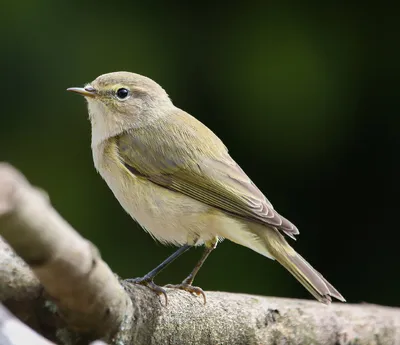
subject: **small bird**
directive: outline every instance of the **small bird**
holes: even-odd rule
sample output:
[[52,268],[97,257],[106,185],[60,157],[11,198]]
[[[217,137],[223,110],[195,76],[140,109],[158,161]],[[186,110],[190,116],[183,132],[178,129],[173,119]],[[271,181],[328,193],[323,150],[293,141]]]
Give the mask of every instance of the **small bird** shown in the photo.
[[154,277],[170,263],[193,246],[205,245],[205,249],[202,257],[188,277],[181,284],[165,286],[184,290],[205,297],[202,289],[192,285],[197,273],[208,256],[216,247],[219,241],[226,239],[249,248],[262,255],[279,262],[320,302],[330,304],[332,297],[345,302],[341,294],[318,272],[287,243],[285,236],[292,238],[299,233],[298,229],[274,209],[272,205],[229,154],[224,144],[209,128],[186,112],[175,106],[163,88],[150,78],[130,72],[116,72],[101,75],[83,88],[74,87],[66,90],[83,95],[87,100],[92,132],[91,145],[95,167],[125,210],[155,239],[162,243],[179,246],[178,250],[153,270],[143,277],[129,280],[134,283],[144,285],[167,298],[166,290],[153,282]]

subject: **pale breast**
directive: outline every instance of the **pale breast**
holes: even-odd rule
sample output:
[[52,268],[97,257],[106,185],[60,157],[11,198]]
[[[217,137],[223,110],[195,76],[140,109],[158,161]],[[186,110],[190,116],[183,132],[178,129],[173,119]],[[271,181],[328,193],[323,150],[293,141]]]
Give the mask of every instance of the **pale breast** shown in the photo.
[[224,226],[222,213],[204,204],[182,194],[168,190],[140,177],[136,177],[123,166],[117,156],[112,142],[102,143],[93,148],[94,165],[125,210],[144,228],[154,237],[161,242],[170,243],[178,245],[200,241],[207,241],[218,235]]

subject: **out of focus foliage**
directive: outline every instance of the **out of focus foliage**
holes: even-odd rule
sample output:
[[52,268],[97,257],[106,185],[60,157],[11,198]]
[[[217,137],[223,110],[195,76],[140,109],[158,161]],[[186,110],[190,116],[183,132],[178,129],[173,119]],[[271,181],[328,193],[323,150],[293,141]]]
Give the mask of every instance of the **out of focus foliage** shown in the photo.
[[[125,70],[147,75],[162,84],[176,104],[198,118],[218,134],[230,149],[230,153],[272,202],[277,210],[296,224],[301,233],[294,247],[328,278],[350,302],[366,302],[400,305],[399,248],[399,204],[397,184],[399,171],[399,23],[396,9],[367,2],[360,7],[328,2],[294,7],[262,5],[249,1],[242,5],[175,5],[168,2],[139,2],[22,0],[3,2],[0,6],[1,71],[0,158],[20,168],[32,182],[47,190],[55,207],[81,233],[97,244],[107,262],[124,278],[144,275],[174,250],[157,244],[126,215],[93,167],[90,146],[90,130],[84,100],[64,91],[69,86],[80,86],[105,72]],[[195,282],[205,289],[308,298],[308,293],[279,265],[247,249],[225,241],[210,257]],[[187,275],[200,255],[199,248],[181,258],[160,275],[158,283],[177,283]]]

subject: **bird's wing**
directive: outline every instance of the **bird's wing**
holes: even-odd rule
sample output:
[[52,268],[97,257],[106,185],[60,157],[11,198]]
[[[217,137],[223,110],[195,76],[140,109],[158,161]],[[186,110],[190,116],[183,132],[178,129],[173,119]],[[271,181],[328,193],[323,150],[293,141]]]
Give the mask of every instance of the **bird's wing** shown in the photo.
[[201,202],[242,218],[275,227],[293,238],[298,232],[297,228],[290,222],[276,212],[271,204],[232,158],[228,154],[226,149],[217,137],[202,124],[198,122],[197,126],[204,126],[207,136],[203,140],[202,146],[195,146],[200,144],[199,140],[198,131],[181,132],[175,125],[168,131],[163,131],[164,135],[156,138],[151,136],[153,142],[148,141],[150,137],[144,128],[121,134],[116,139],[119,157],[127,169],[135,175],[148,180],[160,186],[186,195]]

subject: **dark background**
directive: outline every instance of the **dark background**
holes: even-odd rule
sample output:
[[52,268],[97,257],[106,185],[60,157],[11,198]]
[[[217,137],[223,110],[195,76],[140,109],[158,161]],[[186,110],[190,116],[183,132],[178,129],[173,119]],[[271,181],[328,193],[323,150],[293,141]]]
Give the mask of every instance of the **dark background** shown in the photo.
[[[93,167],[90,146],[90,129],[84,99],[64,91],[67,87],[80,86],[107,72],[125,70],[150,76],[165,88],[176,105],[188,111],[216,132],[230,149],[230,153],[272,202],[277,210],[297,225],[301,233],[294,247],[328,278],[350,302],[366,302],[400,306],[399,208],[397,183],[399,167],[399,42],[398,13],[395,8],[365,4],[358,6],[332,4],[292,7],[253,4],[248,0],[245,5],[180,6],[165,2],[57,1],[3,1],[0,11],[1,72],[0,159],[10,162],[23,171],[31,182],[47,190],[56,209],[78,230],[97,245],[112,269],[123,277],[141,276],[154,267],[175,249],[156,243],[125,213]],[[195,282],[205,289],[291,297],[310,298],[309,294],[279,265],[245,248],[226,241],[211,255]],[[200,248],[186,254],[158,277],[159,284],[180,282],[189,272],[201,253]]]

